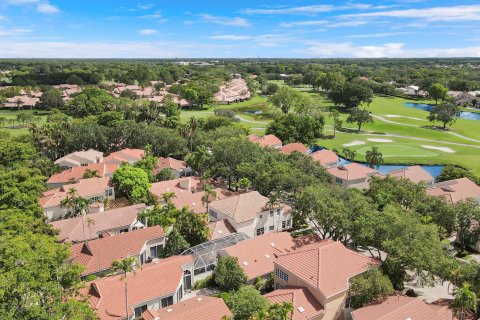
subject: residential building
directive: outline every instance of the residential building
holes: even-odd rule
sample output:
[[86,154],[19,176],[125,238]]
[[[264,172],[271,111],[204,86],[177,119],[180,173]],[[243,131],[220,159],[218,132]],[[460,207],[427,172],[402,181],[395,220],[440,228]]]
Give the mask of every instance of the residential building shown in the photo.
[[227,318],[233,318],[233,314],[229,309],[222,298],[211,297],[209,296],[198,295],[198,296],[183,301],[165,308],[154,310],[148,309],[142,314],[143,320],[191,320],[193,319],[198,320],[221,320]]
[[308,150],[308,148],[304,145],[301,143],[289,143],[280,148],[280,152],[286,155],[289,155],[295,151],[303,154],[307,154]]
[[[323,240],[323,241],[311,243],[295,250],[293,252],[280,254],[274,262],[275,277],[274,280],[276,289],[283,288],[297,287],[306,288],[315,298],[323,308],[323,315],[322,320],[335,320],[343,319],[344,307],[348,297],[349,287],[351,280],[355,277],[367,271],[371,264],[375,261],[358,253],[346,248],[342,243],[330,240]],[[300,307],[305,308],[303,305],[298,305],[296,301],[294,306],[296,310],[301,311]],[[276,294],[275,290],[272,295]]]
[[170,157],[162,158],[162,157],[158,159],[158,162],[155,168],[155,174],[157,174],[164,169],[169,169],[175,179],[189,175],[191,175],[193,172],[186,162],[182,160],[178,160]]
[[[175,193],[175,197],[172,199],[172,203],[178,208],[182,208],[188,206],[194,213],[206,213],[206,202],[202,200],[204,193],[201,182],[199,177],[188,177],[153,183],[151,186],[150,191],[161,200],[162,194],[169,192]],[[210,201],[217,199],[222,199],[233,194],[233,193],[227,190],[219,188],[215,188],[216,196],[211,196]]]
[[217,93],[213,95],[213,100],[217,102],[217,103],[226,104],[243,101],[249,99],[251,95],[245,80],[240,78],[235,78],[226,84],[222,85]]
[[349,164],[342,165],[335,167],[327,168],[327,172],[335,178],[335,182],[339,185],[344,189],[356,188],[361,189],[367,189],[369,186],[369,181],[373,176],[380,175],[379,172],[369,167],[356,163],[351,163]]
[[111,271],[112,262],[127,257],[136,257],[138,265],[142,265],[156,258],[159,258],[165,244],[165,234],[163,230],[159,225],[150,227],[116,235],[104,235],[103,237],[86,242],[74,244],[70,249],[72,254],[69,260],[72,263],[77,263],[85,266],[85,269],[80,276],[94,275],[98,276]]
[[209,204],[209,215],[211,221],[224,220],[226,219],[236,231],[245,233],[247,236],[252,237],[275,231],[281,231],[291,228],[292,224],[292,218],[291,209],[288,205],[282,204],[274,204],[270,205],[268,198],[263,196],[256,191],[251,191],[233,196],[223,199],[214,201]]
[[353,320],[413,320],[417,319],[422,320],[459,320],[454,315],[453,310],[444,305],[428,304],[419,298],[400,296],[392,296],[380,304],[370,305],[353,311],[351,315]]
[[43,193],[43,197],[39,198],[39,202],[44,211],[45,215],[49,221],[63,218],[68,211],[68,208],[61,206],[62,202],[67,196],[71,189],[75,189],[78,196],[89,199],[94,203],[103,201],[106,198],[111,199],[115,199],[114,189],[108,177],[102,178],[91,178],[79,180],[78,182],[72,184],[64,185],[59,188],[49,190]]
[[24,108],[28,108],[32,109],[40,100],[39,97],[31,97],[27,95],[22,95],[24,96],[17,96],[11,97],[6,99],[5,103],[2,104],[3,108],[13,109],[17,109],[19,110]]
[[66,169],[59,173],[54,174],[48,179],[46,183],[48,188],[58,188],[64,185],[73,183],[78,181],[83,178],[84,175],[87,170],[95,171],[100,178],[105,177],[106,173],[106,167],[104,163],[89,163],[84,166],[77,166]]
[[[190,290],[193,286],[194,282],[193,273],[193,260],[191,256],[174,256],[164,259],[156,260],[137,269],[134,276],[131,272],[128,276],[128,308],[130,319],[139,318],[147,309],[156,310],[170,306],[181,301],[186,291]],[[118,320],[126,318],[125,311],[125,295],[123,275],[122,274],[97,279],[87,283],[87,287],[86,292],[89,296],[88,301],[98,316],[100,320]]]
[[54,163],[59,166],[63,169],[66,169],[78,166],[85,166],[91,163],[99,163],[103,162],[103,153],[92,149],[84,151],[76,151],[56,160]]
[[272,134],[263,136],[262,137],[255,134],[250,134],[252,135],[247,136],[248,140],[254,143],[256,143],[264,147],[270,147],[275,149],[279,149],[282,148],[282,142],[279,138]]
[[455,97],[454,98],[453,103],[457,106],[471,106],[474,100],[478,101],[478,97],[477,99],[476,96],[471,94],[467,92],[463,92]]
[[244,271],[247,276],[248,281],[253,281],[258,277],[265,277],[274,271],[274,262],[280,254],[284,253],[291,252],[301,245],[295,241],[288,232],[272,232],[260,236],[242,241],[234,245],[218,251],[219,257],[228,256],[237,257],[239,265]]
[[293,315],[290,320],[308,320],[321,319],[325,311],[322,306],[310,292],[307,288],[301,287],[284,287],[264,295],[264,297],[268,299],[271,304],[275,304],[276,303],[281,304],[288,302],[294,306]]
[[82,216],[66,219],[54,221],[50,223],[54,229],[57,229],[59,233],[57,237],[59,241],[77,243],[100,238],[103,234],[110,235],[116,235],[145,227],[142,223],[137,220],[138,214],[146,210],[147,206],[143,203],[95,213],[88,214],[88,219],[94,223],[88,223],[86,218]]
[[414,183],[424,183],[430,186],[434,182],[434,178],[429,172],[425,170],[419,165],[411,166],[402,169],[392,170],[385,175],[389,176],[408,179]]
[[208,225],[210,232],[210,236],[209,240],[213,240],[227,236],[235,233],[236,231],[226,219],[224,220],[219,220],[211,222]]
[[443,197],[449,203],[456,203],[462,200],[466,200],[467,198],[471,198],[475,200],[480,203],[480,186],[477,185],[472,181],[467,178],[462,178],[458,179],[451,180],[435,183],[430,186],[426,189],[427,194],[434,196]]
[[330,150],[326,149],[322,149],[314,152],[309,155],[316,161],[320,163],[323,167],[328,168],[336,167],[340,159],[336,153]]

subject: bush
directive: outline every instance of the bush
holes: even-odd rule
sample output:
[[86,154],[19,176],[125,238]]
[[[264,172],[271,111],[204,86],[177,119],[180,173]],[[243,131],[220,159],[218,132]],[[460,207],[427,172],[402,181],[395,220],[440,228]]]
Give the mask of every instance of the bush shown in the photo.
[[216,116],[224,117],[228,118],[233,119],[236,113],[233,110],[229,109],[215,109],[214,113],[215,113]]
[[86,275],[85,280],[87,282],[92,281],[97,279],[97,276],[92,274],[87,276]]
[[210,275],[205,278],[197,281],[196,283],[195,281],[194,289],[196,290],[203,289],[209,287],[211,287],[215,285],[215,280],[213,275]]
[[215,282],[218,287],[226,291],[234,290],[235,291],[239,289],[243,285],[247,283],[247,277],[245,273],[238,263],[238,259],[235,257],[225,256],[227,257],[221,257],[218,261],[218,265],[215,271]]

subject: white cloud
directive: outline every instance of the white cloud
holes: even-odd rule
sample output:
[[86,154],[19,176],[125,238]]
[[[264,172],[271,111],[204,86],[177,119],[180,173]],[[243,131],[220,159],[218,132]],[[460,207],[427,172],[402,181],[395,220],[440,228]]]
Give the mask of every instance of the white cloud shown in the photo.
[[368,9],[373,7],[369,4],[355,3],[348,3],[345,5],[338,6],[325,4],[317,5],[300,6],[292,7],[283,7],[260,9],[253,9],[251,8],[242,10],[242,13],[246,14],[259,15],[285,15],[290,14],[309,15],[328,12],[343,10],[360,9]]
[[246,40],[251,40],[255,38],[254,36],[250,36],[234,35],[216,35],[209,38],[216,40],[239,41]]
[[337,22],[326,25],[326,27],[334,28],[345,27],[349,27],[365,25],[367,24],[367,22],[363,20],[353,20],[355,21]]
[[246,27],[250,26],[250,23],[246,19],[238,17],[227,17],[215,16],[208,14],[200,14],[198,15],[203,21],[221,25],[233,26],[242,27]]
[[280,23],[280,27],[288,28],[293,27],[300,27],[325,25],[329,22],[326,20],[305,20],[307,21],[290,22],[284,23]]
[[41,3],[37,4],[36,8],[38,12],[46,14],[54,14],[59,12],[60,10],[55,6],[48,3]]
[[394,36],[401,35],[405,35],[412,34],[412,32],[386,32],[382,33],[376,33],[364,34],[350,35],[346,37],[348,38],[377,38]]
[[149,19],[162,19],[163,17],[162,13],[161,11],[157,11],[151,14],[140,16],[140,18]]
[[472,5],[470,6],[461,6],[439,7],[416,9],[397,10],[387,11],[373,12],[341,15],[340,18],[365,18],[370,17],[374,18],[376,17],[399,18],[409,19],[413,18],[422,19],[428,21],[476,21],[480,20],[480,5]]
[[34,31],[30,29],[15,28],[13,29],[0,29],[0,36],[12,36],[20,34],[28,33]]
[[318,42],[314,43],[310,43],[310,47],[306,49],[297,52],[301,54],[305,54],[310,57],[327,57],[350,58],[380,58],[384,57],[395,58],[410,58],[433,57],[480,57],[480,46],[476,46],[459,48],[433,48],[411,49],[406,48],[403,43],[388,43],[380,45],[368,46],[358,46],[348,42],[341,43],[329,42]]
[[142,29],[144,30],[139,30],[138,33],[142,35],[150,35],[157,34],[158,32],[158,30],[152,29]]

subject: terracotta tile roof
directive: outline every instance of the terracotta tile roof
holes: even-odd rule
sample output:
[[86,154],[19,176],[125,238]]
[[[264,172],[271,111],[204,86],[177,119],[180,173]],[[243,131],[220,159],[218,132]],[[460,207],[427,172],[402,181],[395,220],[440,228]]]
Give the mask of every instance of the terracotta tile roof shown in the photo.
[[[94,224],[90,226],[87,225],[86,220],[81,217],[77,217],[55,221],[50,223],[54,229],[60,230],[59,231],[58,239],[61,241],[70,242],[82,242],[88,239],[97,239],[99,234],[105,231],[125,227],[129,227],[137,218],[139,212],[145,210],[146,206],[145,204],[138,204],[134,205],[106,211],[89,214],[87,217],[94,221]],[[86,231],[84,235],[82,223],[84,225]]]
[[281,148],[280,152],[284,154],[289,155],[293,152],[296,151],[303,154],[306,154],[308,150],[308,148],[304,145],[300,143],[291,143],[285,145]]
[[464,200],[468,198],[472,198],[480,200],[480,186],[477,185],[472,181],[467,178],[461,178],[459,179],[452,180],[436,183],[426,188],[426,192],[430,195],[435,196],[441,196],[445,197],[446,201],[450,203],[455,203],[459,201]]
[[429,305],[419,298],[408,297],[404,296],[392,296],[382,303],[361,308],[352,312],[352,316],[353,320],[404,320],[408,319],[415,320],[457,320],[457,318],[453,316],[452,310],[446,307],[433,305]]
[[261,137],[255,134],[252,134],[247,137],[249,141],[260,144],[261,146],[268,147],[272,147],[281,146],[282,142],[279,138],[272,134]]
[[[213,99],[219,102],[233,102],[238,100],[242,100],[250,97],[251,95],[248,89],[248,87],[244,79],[232,79],[229,83],[221,86],[219,92],[215,93]],[[244,91],[247,93],[245,95],[241,95],[242,91]]]
[[199,295],[195,297],[158,310],[148,310],[142,314],[144,320],[153,320],[157,319],[166,320],[220,320],[226,317],[233,317],[232,313],[228,308],[222,298],[218,298],[207,296]]
[[434,178],[425,170],[420,166],[416,165],[414,166],[410,166],[406,168],[402,169],[394,170],[387,173],[387,176],[391,176],[401,178],[406,178],[410,180],[415,183],[425,182],[426,183],[430,183],[434,181]]
[[[154,183],[151,186],[150,191],[158,197],[167,192],[174,192],[177,196],[172,199],[172,203],[178,208],[182,208],[188,206],[193,212],[200,213],[206,213],[206,204],[202,203],[202,198],[204,193],[201,188],[200,178],[196,177],[185,177],[187,178],[182,178],[165,181]],[[230,196],[234,193],[224,189],[216,188],[215,190],[217,194],[217,199],[222,199]]]
[[75,188],[77,191],[79,196],[89,198],[98,195],[104,195],[105,190],[110,187],[111,187],[110,178],[106,177],[101,178],[94,178],[82,179],[75,183],[62,186],[62,188],[58,189],[54,189],[44,193],[44,196],[39,199],[39,203],[43,208],[54,207],[60,205],[62,200],[65,199],[69,190]]
[[208,226],[210,230],[210,240],[221,238],[234,233],[236,232],[229,222],[225,219],[226,220],[219,220],[214,222],[210,222]]
[[35,106],[38,101],[41,100],[37,97],[21,96],[13,96],[15,97],[7,98],[5,104],[4,102],[4,107],[7,108],[13,108],[18,107],[17,102],[21,102],[19,104],[20,107],[29,106]]
[[145,154],[145,151],[140,149],[131,149],[127,148],[116,152],[111,153],[110,155],[104,158],[104,163],[110,164],[117,163],[125,162],[129,163],[133,163],[143,158]]
[[[252,220],[256,218],[257,213],[268,210],[265,208],[270,200],[266,197],[262,196],[258,191],[252,191],[251,192],[243,193],[220,200],[214,201],[209,204],[209,207],[226,215],[234,219],[238,223]],[[275,206],[276,208],[280,206]]]
[[87,169],[93,170],[97,170],[99,177],[104,177],[105,171],[105,164],[101,163],[90,163],[86,166],[79,166],[70,168],[63,171],[59,173],[53,175],[48,179],[47,183],[67,183],[73,180],[78,180],[82,179],[84,174]]
[[71,248],[70,262],[84,265],[85,269],[81,275],[87,275],[105,270],[109,270],[113,261],[129,256],[138,256],[147,241],[164,238],[165,234],[163,230],[160,226],[154,226],[129,232],[97,239],[82,243],[74,244]]
[[185,161],[175,159],[170,157],[165,157],[167,158],[159,158],[159,160],[156,166],[156,169],[158,172],[166,168],[172,169],[177,171],[181,171],[187,168],[188,166]]
[[345,165],[329,168],[327,170],[328,173],[337,178],[344,180],[350,181],[360,179],[365,179],[380,173],[373,169],[366,166],[361,165],[357,163],[351,163]]
[[[174,256],[144,265],[142,268],[137,270],[135,274],[128,274],[128,300],[130,307],[145,302],[176,292],[177,287],[182,279],[183,275],[182,265],[193,264],[193,259],[191,255],[185,256]],[[116,275],[94,280],[87,283],[87,291],[89,295],[88,301],[101,320],[115,320],[124,319],[125,315],[124,281],[122,275]],[[133,313],[132,309],[129,313]]]
[[342,243],[329,240],[322,241],[310,244],[298,249],[291,253],[279,255],[275,264],[295,275],[319,290],[326,298],[348,290],[349,286],[349,279],[356,275],[363,273],[368,269],[370,264],[374,263],[374,260],[348,249]]
[[103,153],[99,151],[92,149],[88,149],[90,150],[83,151],[79,151],[71,153],[63,157],[58,159],[54,162],[55,164],[59,163],[64,160],[66,160],[79,166],[81,163],[85,163],[88,162],[93,163],[98,162],[98,160],[103,158]]
[[222,250],[229,256],[237,257],[239,265],[244,271],[249,279],[254,279],[259,276],[265,275],[274,271],[274,262],[278,256],[284,253],[292,252],[302,246],[315,241],[315,238],[308,237],[302,238],[292,238],[288,232],[271,232],[266,234],[242,241],[234,245]]
[[340,160],[337,154],[330,150],[324,149],[311,153],[310,155],[313,159],[319,162],[320,164],[324,166],[329,164],[336,163]]
[[284,287],[271,292],[264,295],[269,301],[272,304],[276,303],[281,304],[285,302],[289,302],[293,304],[294,308],[294,312],[292,320],[304,320],[313,319],[321,315],[325,311],[321,305],[316,299],[309,291],[307,288],[299,287]]

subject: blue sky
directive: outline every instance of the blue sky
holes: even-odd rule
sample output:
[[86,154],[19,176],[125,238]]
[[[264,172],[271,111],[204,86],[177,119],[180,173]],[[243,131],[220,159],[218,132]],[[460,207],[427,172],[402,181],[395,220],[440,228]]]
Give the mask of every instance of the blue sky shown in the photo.
[[303,58],[332,57],[450,57],[461,56],[480,57],[480,5],[479,1],[409,0],[309,1],[303,0],[280,1],[268,0],[245,0],[241,1],[217,0],[141,0],[0,0],[0,57],[77,58],[184,58],[207,57],[299,57]]

